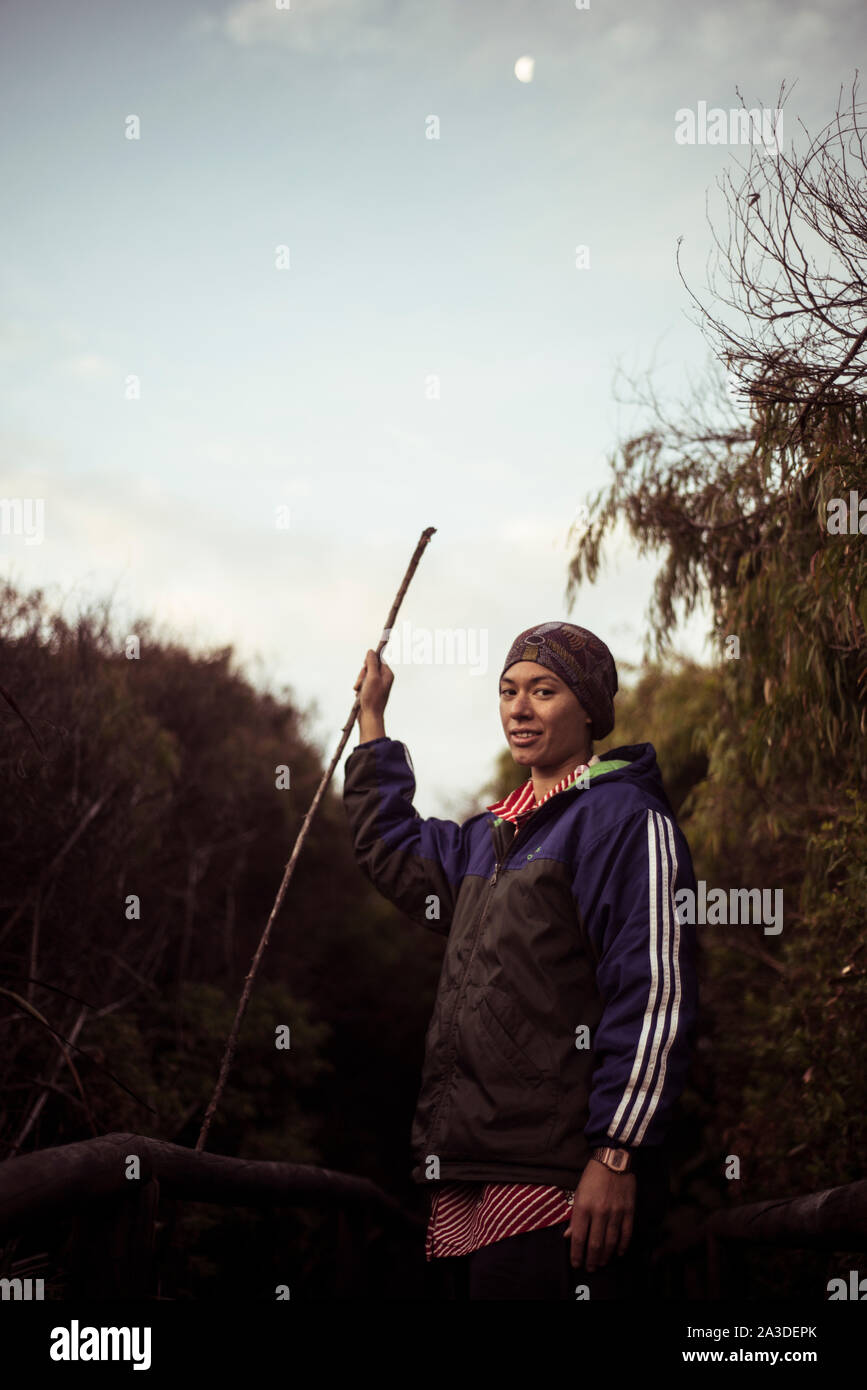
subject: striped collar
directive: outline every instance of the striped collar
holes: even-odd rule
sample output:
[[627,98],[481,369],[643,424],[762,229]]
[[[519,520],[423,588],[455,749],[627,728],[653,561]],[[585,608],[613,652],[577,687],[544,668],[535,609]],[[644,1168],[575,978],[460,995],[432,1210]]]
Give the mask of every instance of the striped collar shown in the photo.
[[485,808],[490,812],[501,818],[517,824],[520,819],[530,814],[544,804],[551,797],[571,785],[584,770],[600,762],[598,755],[593,755],[588,763],[581,763],[568,773],[537,802],[534,795],[532,777],[511,792],[506,798]]

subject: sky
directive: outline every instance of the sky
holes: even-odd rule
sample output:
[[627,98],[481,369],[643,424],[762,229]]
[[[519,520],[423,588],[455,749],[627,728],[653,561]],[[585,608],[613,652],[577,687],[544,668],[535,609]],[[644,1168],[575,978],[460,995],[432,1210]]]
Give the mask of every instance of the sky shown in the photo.
[[[654,564],[619,534],[597,581],[566,608],[569,526],[608,479],[611,454],[638,417],[615,389],[616,377],[653,375],[665,400],[682,399],[711,359],[674,261],[679,237],[687,282],[705,288],[716,181],[742,149],[676,140],[677,111],[774,105],[785,79],[784,146],[831,120],[841,86],[849,90],[867,31],[862,0],[733,0],[727,6],[640,1],[461,0],[304,0],[193,4],[182,0],[6,0],[0,7],[0,305],[0,498],[21,503],[2,512],[0,574],[26,589],[39,588],[65,613],[110,595],[121,626],[145,614],[196,650],[229,646],[255,683],[292,693],[326,761],[337,746],[366,649],[374,646],[421,531],[436,526],[404,603],[385,729],[410,748],[421,815],[469,815],[504,745],[497,700],[499,670],[514,636],[529,625],[563,619],[588,627],[608,642],[625,682],[642,654]],[[676,634],[681,651],[708,660],[707,614],[698,614]]]

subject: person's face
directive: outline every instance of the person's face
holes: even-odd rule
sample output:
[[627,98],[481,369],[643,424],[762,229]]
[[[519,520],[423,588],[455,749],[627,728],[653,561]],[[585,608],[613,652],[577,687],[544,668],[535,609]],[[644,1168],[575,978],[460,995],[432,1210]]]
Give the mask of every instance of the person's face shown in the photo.
[[571,689],[549,669],[533,661],[519,661],[509,668],[500,681],[500,717],[515,763],[534,768],[554,768],[574,757],[576,763],[589,757],[591,742],[587,713]]

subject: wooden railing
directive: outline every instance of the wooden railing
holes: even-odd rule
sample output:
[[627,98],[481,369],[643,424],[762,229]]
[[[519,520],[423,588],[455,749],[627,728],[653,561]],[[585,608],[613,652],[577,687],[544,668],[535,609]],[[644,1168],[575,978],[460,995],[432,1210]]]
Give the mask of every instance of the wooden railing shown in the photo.
[[322,1168],[290,1163],[247,1160],[199,1151],[134,1134],[112,1133],[98,1138],[35,1152],[0,1162],[0,1241],[51,1215],[75,1220],[70,1264],[77,1298],[151,1298],[156,1296],[155,1229],[160,1196],[227,1205],[276,1206],[318,1206],[336,1209],[339,1217],[335,1296],[350,1296],[360,1274],[364,1227],[371,1212],[421,1241],[424,1223],[367,1179]]
[[[76,1296],[120,1299],[156,1297],[158,1282],[155,1254],[155,1228],[160,1197],[228,1205],[271,1206],[319,1206],[336,1210],[340,1219],[335,1259],[335,1297],[352,1297],[363,1277],[364,1230],[371,1213],[421,1244],[425,1223],[365,1178],[307,1165],[250,1160],[212,1154],[133,1134],[115,1133],[86,1141],[38,1151],[0,1163],[0,1241],[51,1215],[73,1220],[71,1274]],[[716,1210],[688,1243],[706,1242],[708,1298],[715,1300],[744,1292],[738,1253],[749,1246],[846,1251],[867,1251],[867,1180],[862,1181],[789,1199],[773,1200]],[[684,1258],[684,1247],[668,1256]]]
[[853,1183],[788,1199],[777,1199],[723,1209],[712,1214],[706,1224],[708,1295],[712,1300],[730,1296],[734,1285],[743,1293],[738,1254],[746,1245],[837,1252],[867,1250],[867,1179]]

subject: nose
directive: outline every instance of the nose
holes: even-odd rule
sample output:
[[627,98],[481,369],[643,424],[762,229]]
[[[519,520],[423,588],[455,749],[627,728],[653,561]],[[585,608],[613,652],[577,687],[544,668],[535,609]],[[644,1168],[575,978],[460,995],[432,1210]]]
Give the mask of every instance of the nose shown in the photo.
[[511,713],[513,718],[520,719],[526,717],[532,713],[529,697],[526,692],[518,692],[515,698],[512,702]]

